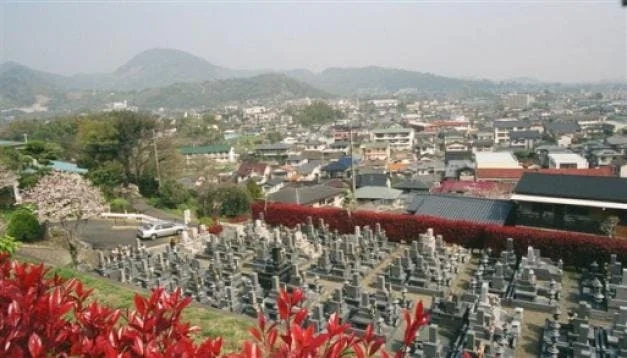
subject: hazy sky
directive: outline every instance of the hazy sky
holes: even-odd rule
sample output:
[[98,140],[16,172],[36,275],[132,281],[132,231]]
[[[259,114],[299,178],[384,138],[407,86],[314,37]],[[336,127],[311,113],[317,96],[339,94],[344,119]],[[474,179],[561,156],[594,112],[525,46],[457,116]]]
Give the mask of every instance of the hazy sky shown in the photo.
[[143,50],[156,47],[175,48],[193,53],[221,66],[236,68],[267,68],[280,69],[303,68],[319,70],[332,66],[359,66],[376,65],[409,69],[451,76],[491,78],[531,77],[543,80],[572,82],[627,78],[627,9],[620,8],[620,0],[598,1],[569,1],[549,0],[503,5],[502,1],[363,2],[359,3],[323,1],[294,4],[275,2],[220,3],[204,1],[182,3],[154,2],[113,3],[104,1],[87,3],[38,1],[23,3],[0,0],[0,62],[12,60],[43,70],[65,74],[84,72],[109,72]]

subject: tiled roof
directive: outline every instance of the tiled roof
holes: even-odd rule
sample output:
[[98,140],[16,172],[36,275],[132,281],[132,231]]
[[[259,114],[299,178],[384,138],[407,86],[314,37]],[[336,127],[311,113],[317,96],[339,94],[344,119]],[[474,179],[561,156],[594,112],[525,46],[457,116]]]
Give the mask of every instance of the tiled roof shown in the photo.
[[387,174],[381,173],[375,173],[371,174],[358,174],[355,179],[356,179],[356,186],[359,187],[368,186],[372,186],[387,187],[388,178]]
[[323,185],[313,185],[315,186],[297,187],[287,187],[280,190],[275,193],[268,195],[268,200],[273,202],[288,203],[304,205],[312,204],[324,199],[326,199],[340,195],[344,192],[344,189]]
[[398,198],[402,194],[401,190],[386,187],[378,186],[365,186],[361,187],[355,191],[355,199],[388,200],[393,200]]
[[500,200],[448,195],[440,195],[416,194],[407,209],[408,211],[417,215],[424,215],[456,220],[462,220],[479,223],[486,223],[498,225],[502,225],[506,223],[514,204],[508,200]]
[[539,173],[524,173],[514,191],[517,194],[551,197],[602,201],[627,203],[627,179],[615,177],[584,176],[572,175],[555,175]]
[[276,143],[274,144],[261,144],[256,146],[255,149],[258,150],[286,150],[292,148],[292,145],[283,143]]
[[203,146],[194,146],[180,147],[179,152],[184,155],[205,154],[227,153],[231,150],[231,146],[227,145],[207,145]]

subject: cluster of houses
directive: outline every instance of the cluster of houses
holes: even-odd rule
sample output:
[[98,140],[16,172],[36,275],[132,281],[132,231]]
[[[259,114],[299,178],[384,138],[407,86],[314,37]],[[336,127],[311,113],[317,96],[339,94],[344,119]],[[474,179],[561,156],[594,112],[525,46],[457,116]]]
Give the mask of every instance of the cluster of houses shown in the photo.
[[627,224],[627,139],[623,129],[627,127],[627,103],[613,100],[591,103],[599,107],[592,112],[587,98],[552,98],[550,106],[530,107],[545,99],[527,94],[509,94],[503,97],[504,108],[497,112],[489,110],[486,101],[419,101],[402,105],[398,99],[383,99],[367,101],[341,100],[327,102],[344,114],[341,120],[308,128],[301,126],[279,108],[254,107],[242,109],[242,117],[234,119],[239,127],[227,129],[224,134],[258,135],[271,131],[281,133],[282,141],[258,143],[246,152],[237,153],[233,145],[216,145],[180,148],[188,163],[200,158],[230,164],[233,170],[222,174],[220,179],[240,183],[253,180],[262,188],[266,201],[315,206],[337,206],[355,205],[360,209],[380,210],[506,225],[526,225],[596,233],[601,233],[601,224],[609,217],[617,217],[619,221],[617,232],[622,233]]

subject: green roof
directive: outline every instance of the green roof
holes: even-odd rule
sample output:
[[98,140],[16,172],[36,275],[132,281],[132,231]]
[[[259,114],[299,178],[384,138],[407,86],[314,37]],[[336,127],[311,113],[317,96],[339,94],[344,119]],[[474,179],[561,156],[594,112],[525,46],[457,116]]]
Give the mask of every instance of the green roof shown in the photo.
[[179,152],[184,155],[205,154],[209,154],[226,153],[230,151],[232,147],[229,145],[223,144],[225,145],[214,145],[183,147],[179,147]]

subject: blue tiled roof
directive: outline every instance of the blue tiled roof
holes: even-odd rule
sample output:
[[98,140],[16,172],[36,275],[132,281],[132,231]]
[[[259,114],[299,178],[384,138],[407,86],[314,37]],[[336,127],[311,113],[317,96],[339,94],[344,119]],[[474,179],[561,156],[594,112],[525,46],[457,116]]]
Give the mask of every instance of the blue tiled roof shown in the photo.
[[483,223],[500,225],[504,225],[508,218],[513,207],[513,202],[506,200],[502,200],[468,197],[449,195],[428,195],[416,194],[413,199],[407,210],[418,215],[424,215],[437,217],[454,220],[462,220],[479,223]]

